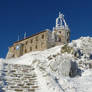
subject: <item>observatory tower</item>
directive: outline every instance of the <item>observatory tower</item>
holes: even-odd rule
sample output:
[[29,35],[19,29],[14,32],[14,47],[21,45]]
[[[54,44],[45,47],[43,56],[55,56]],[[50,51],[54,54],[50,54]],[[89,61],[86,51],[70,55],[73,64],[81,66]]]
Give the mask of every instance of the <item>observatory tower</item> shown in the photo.
[[66,22],[64,18],[64,15],[59,12],[59,15],[56,19],[56,24],[54,28],[53,29],[52,35],[53,35],[54,40],[56,43],[56,45],[63,44],[67,44],[70,40],[70,31]]

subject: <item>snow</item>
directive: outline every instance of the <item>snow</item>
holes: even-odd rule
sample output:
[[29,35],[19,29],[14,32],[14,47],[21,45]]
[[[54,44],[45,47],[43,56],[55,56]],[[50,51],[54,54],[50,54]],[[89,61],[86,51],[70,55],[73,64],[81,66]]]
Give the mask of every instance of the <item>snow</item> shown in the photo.
[[0,61],[0,71],[3,67],[3,65],[4,59],[1,58]]
[[90,70],[86,70],[82,76],[77,78],[71,79],[70,81],[76,89],[76,91],[74,92],[92,92],[92,86],[91,88],[92,84],[92,69]]
[[[74,57],[73,54],[63,53],[61,53],[61,49],[63,45],[62,46],[58,46],[48,49],[44,51],[39,51],[28,53],[18,58],[6,59],[0,59],[0,71],[3,66],[3,63],[18,64],[25,65],[29,65],[34,67],[35,68],[35,72],[37,76],[37,82],[38,80],[39,89],[35,91],[38,92],[92,92],[92,67],[89,68],[88,65],[91,64],[92,60],[92,58],[90,58],[90,56],[92,53],[92,38],[90,37],[81,37],[81,38],[77,40],[74,40],[68,45],[74,48],[74,50],[80,50],[81,54],[80,57]],[[67,71],[68,74],[70,69],[69,65],[71,60],[77,63],[80,70],[81,75],[77,75],[74,77],[69,77],[69,74],[66,75],[68,76],[64,76],[63,71]],[[65,64],[65,61],[69,62]]]
[[[53,55],[61,52],[60,51],[61,46],[56,46],[56,47],[49,49],[48,49],[44,51],[39,51],[33,52],[26,54],[25,55],[18,58],[13,59],[15,58],[10,59],[6,59],[6,62],[10,63],[19,64],[31,65],[33,62],[33,61],[38,60],[42,61],[47,60],[47,57],[51,55]],[[16,61],[17,61],[17,62],[16,63]]]

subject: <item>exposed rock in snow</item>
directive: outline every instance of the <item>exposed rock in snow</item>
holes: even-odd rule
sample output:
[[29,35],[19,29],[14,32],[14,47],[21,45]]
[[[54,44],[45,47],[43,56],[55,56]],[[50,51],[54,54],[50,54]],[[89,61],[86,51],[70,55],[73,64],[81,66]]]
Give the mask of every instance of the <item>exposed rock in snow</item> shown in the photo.
[[71,76],[72,77],[76,75],[77,73],[77,68],[78,70],[77,65],[77,63],[73,61],[72,60],[72,56],[70,55],[65,54],[67,55],[60,55],[55,58],[55,60],[52,60],[50,64],[50,67],[51,71],[56,72],[54,73],[58,73],[59,76]]

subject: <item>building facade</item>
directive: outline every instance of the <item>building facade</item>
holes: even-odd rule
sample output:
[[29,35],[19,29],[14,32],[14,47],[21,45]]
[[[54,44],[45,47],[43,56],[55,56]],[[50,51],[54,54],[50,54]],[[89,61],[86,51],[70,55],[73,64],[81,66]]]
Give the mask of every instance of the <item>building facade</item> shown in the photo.
[[56,25],[53,29],[52,31],[48,30],[45,30],[36,34],[31,36],[19,41],[15,42],[14,43],[10,48],[9,46],[9,50],[6,58],[12,58],[19,57],[29,52],[36,51],[40,51],[53,47],[58,45],[65,44],[69,43],[70,39],[70,31],[68,27],[68,26],[65,21],[64,16],[63,14],[59,13],[59,17],[57,18],[56,19]]

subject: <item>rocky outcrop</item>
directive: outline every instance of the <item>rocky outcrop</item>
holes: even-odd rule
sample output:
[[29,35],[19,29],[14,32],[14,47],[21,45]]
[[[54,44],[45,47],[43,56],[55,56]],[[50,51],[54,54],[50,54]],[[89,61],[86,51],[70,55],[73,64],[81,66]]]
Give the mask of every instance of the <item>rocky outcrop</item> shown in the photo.
[[71,57],[66,55],[67,56],[60,55],[56,57],[55,60],[50,63],[50,67],[51,71],[56,72],[54,73],[59,73],[57,74],[63,76],[67,76],[74,77],[76,74],[77,76],[77,70],[78,68],[77,63],[71,60]]

